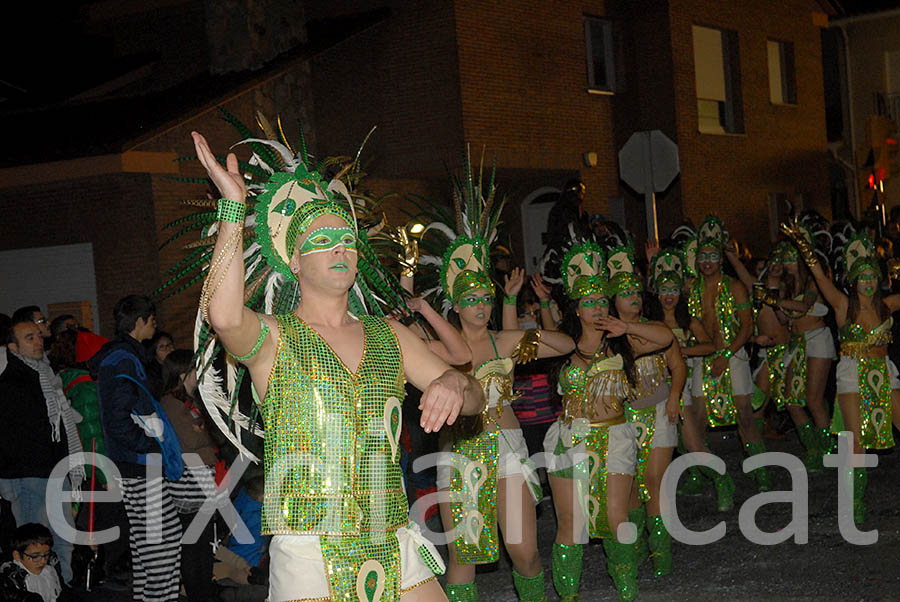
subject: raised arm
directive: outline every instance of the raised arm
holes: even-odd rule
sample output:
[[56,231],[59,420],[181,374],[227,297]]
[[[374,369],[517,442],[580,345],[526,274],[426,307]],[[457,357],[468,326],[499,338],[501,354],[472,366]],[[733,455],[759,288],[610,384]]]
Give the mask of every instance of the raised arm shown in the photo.
[[403,366],[408,381],[423,392],[419,406],[422,411],[420,423],[426,432],[438,431],[443,425],[453,425],[458,415],[475,415],[483,410],[485,403],[482,387],[478,381],[471,376],[454,369],[438,356],[430,351],[423,341],[416,336],[400,323],[391,322],[401,347],[403,358]]
[[516,298],[522,287],[524,282],[524,270],[520,268],[514,268],[510,274],[504,277],[504,286],[505,298],[503,299],[502,316],[502,325],[504,330],[519,330],[518,319],[518,311],[516,302]]
[[741,283],[745,286],[747,290],[752,290],[755,279],[737,255],[734,247],[730,243],[725,250],[725,254],[736,273]]
[[558,330],[557,324],[553,316],[550,308],[551,290],[543,281],[541,274],[534,274],[531,279],[531,285],[539,301],[540,307],[541,325],[544,330],[554,331]]
[[428,303],[422,297],[416,297],[408,300],[408,305],[411,309],[420,313],[430,325],[440,341],[426,341],[429,349],[450,365],[457,366],[469,363],[472,357],[471,350],[458,330],[442,316]]
[[834,308],[839,327],[846,318],[849,301],[846,295],[839,290],[825,272],[814,252],[801,232],[796,223],[783,223],[780,228],[782,232],[789,236],[797,247],[824,298]]
[[[237,356],[246,355],[254,349],[261,331],[261,319],[265,319],[274,332],[275,321],[270,317],[260,318],[244,305],[243,222],[241,217],[238,224],[226,219],[218,221],[218,236],[211,262],[212,268],[209,273],[201,295],[201,310],[206,304],[209,321],[226,350]],[[238,168],[238,162],[234,153],[229,153],[226,160],[227,169],[219,164],[203,136],[196,132],[191,132],[198,158],[216,187],[230,202],[246,205],[246,192],[243,177]],[[275,337],[267,336],[257,354],[243,362],[253,371],[256,367],[270,363],[274,357]]]

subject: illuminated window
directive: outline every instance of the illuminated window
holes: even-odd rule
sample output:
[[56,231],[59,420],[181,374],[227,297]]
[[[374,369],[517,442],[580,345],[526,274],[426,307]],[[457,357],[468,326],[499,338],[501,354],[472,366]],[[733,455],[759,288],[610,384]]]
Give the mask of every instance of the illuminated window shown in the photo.
[[774,104],[786,104],[793,105],[797,103],[796,88],[796,76],[793,43],[779,41],[767,40],[767,52],[769,79],[770,101]]
[[740,82],[740,75],[737,32],[710,28],[694,25],[693,30],[693,43],[698,114],[698,128],[701,133],[743,133],[744,129]]
[[593,91],[608,92],[615,92],[615,69],[613,50],[612,25],[609,20],[585,16],[584,21],[584,26],[587,62],[588,88]]

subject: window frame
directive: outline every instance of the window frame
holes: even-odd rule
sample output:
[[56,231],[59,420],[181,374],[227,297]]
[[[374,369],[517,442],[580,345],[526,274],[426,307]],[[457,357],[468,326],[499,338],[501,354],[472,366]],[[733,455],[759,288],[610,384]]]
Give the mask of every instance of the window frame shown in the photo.
[[[738,31],[692,23],[692,41],[695,34],[694,28],[701,28],[718,32],[721,37],[723,80],[725,92],[725,100],[707,99],[696,96],[698,111],[698,130],[699,134],[722,135],[746,135],[743,113],[743,104],[741,80],[739,39]],[[705,130],[700,128],[700,101],[716,102],[719,110],[719,121],[722,131]],[[694,68],[694,76],[697,77],[697,63],[696,46],[693,50]]]
[[[616,94],[616,86],[615,53],[613,35],[613,24],[610,19],[594,15],[584,14],[583,19],[583,24],[585,43],[585,50],[587,82],[587,89],[589,93],[598,94]],[[602,53],[607,82],[606,86],[597,85],[594,67],[594,50],[592,36],[592,26],[602,26],[603,40],[603,49]]]
[[797,79],[795,47],[792,41],[767,38],[767,66],[769,42],[778,45],[778,61],[781,96],[781,101],[772,98],[771,80],[773,76],[772,69],[768,69],[769,73],[770,89],[769,99],[771,104],[778,106],[797,106],[798,102],[797,95]]

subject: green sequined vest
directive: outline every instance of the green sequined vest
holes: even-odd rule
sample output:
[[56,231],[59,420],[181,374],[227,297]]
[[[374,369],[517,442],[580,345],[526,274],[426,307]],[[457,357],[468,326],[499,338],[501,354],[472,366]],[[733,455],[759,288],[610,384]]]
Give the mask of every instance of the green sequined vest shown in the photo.
[[[737,314],[738,309],[732,291],[732,278],[722,273],[720,280],[714,306],[718,321],[725,345],[731,345],[740,329],[740,321]],[[688,304],[690,315],[702,322],[703,304],[704,278],[701,276],[696,279],[691,288]]]
[[263,534],[293,534],[346,535],[388,531],[408,523],[408,504],[402,485],[398,450],[405,379],[400,347],[392,328],[381,317],[360,316],[365,338],[363,356],[356,375],[352,374],[321,336],[293,314],[276,316],[280,331],[279,344],[266,395],[259,407],[266,425],[264,462],[266,479],[262,521]]

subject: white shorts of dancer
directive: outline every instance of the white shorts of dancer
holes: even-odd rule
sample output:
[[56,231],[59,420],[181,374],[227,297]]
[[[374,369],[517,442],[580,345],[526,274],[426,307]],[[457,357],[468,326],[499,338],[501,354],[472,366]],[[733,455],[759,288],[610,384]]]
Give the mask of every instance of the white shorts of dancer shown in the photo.
[[[300,601],[307,602],[332,600],[319,537],[314,535],[274,535],[269,548],[270,560],[270,580],[268,602],[286,602]],[[395,533],[399,543],[401,576],[401,592],[404,594],[436,577],[418,554],[419,546],[426,545],[435,559],[442,558],[434,547],[421,533],[417,524],[411,522],[409,526],[398,529]]]
[[662,447],[676,447],[678,439],[677,424],[674,424],[670,421],[666,412],[666,406],[667,398],[656,404],[656,423],[651,444],[651,448]]
[[[544,447],[548,464],[548,472],[553,472],[572,467],[578,460],[586,457],[586,448],[583,438],[590,428],[585,418],[575,418],[570,426],[558,420],[552,424],[544,438]],[[607,461],[607,472],[611,474],[619,474],[634,475],[637,459],[637,430],[632,423],[624,423],[608,427],[609,431]],[[566,451],[564,455],[556,455],[557,443],[561,438]],[[571,446],[573,431],[581,441],[575,446]]]
[[[505,478],[517,475],[521,475],[532,488],[536,485],[540,488],[540,481],[533,464],[528,461],[529,456],[526,442],[521,429],[502,429],[498,435],[498,448],[499,454],[497,472],[499,478]],[[446,462],[439,462],[437,468],[437,476],[436,485],[439,490],[449,489],[454,467]],[[449,446],[441,451],[450,452]]]
[[749,357],[745,348],[741,348],[738,352],[733,354],[729,361],[730,372],[732,384],[732,390],[733,394],[738,396],[749,395],[753,394],[753,383],[750,366]]
[[690,357],[685,360],[690,369],[690,375],[685,384],[682,395],[683,397],[682,405],[691,407],[694,397],[702,397],[702,359],[698,357]]
[[816,328],[803,333],[806,340],[806,358],[825,358],[833,360],[837,357],[835,345],[832,333],[830,329],[826,327]]
[[[841,355],[838,363],[836,373],[837,394],[854,393],[859,393],[859,385],[858,360],[848,356]],[[889,359],[885,358],[888,369],[891,389],[900,389],[900,380],[897,366]]]

